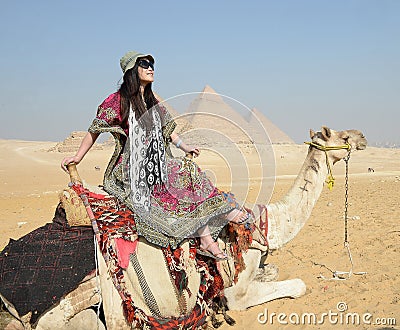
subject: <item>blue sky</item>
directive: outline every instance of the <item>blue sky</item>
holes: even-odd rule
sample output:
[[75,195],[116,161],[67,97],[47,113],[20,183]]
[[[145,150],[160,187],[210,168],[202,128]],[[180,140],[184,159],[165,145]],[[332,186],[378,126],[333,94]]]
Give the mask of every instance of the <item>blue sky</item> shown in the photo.
[[119,66],[119,59],[129,49],[153,54],[156,59],[156,80],[152,88],[165,99],[184,93],[200,92],[207,83],[218,92],[235,99],[251,108],[255,107],[297,142],[307,141],[309,128],[319,129],[323,124],[338,130],[354,128],[362,130],[370,142],[399,142],[400,102],[400,0],[350,0],[210,1],[110,1],[2,0],[0,15],[1,52],[0,71],[0,109],[2,121],[0,138],[56,141],[64,139],[72,130],[86,130],[95,114],[97,106],[109,94],[117,89],[122,75]]

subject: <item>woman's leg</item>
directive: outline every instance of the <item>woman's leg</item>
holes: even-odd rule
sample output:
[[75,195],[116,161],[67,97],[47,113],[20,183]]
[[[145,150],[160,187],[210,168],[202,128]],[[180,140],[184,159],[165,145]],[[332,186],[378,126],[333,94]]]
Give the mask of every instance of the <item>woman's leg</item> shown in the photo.
[[211,233],[208,225],[205,225],[197,231],[200,237],[200,248],[205,251],[209,252],[214,256],[221,259],[226,259],[227,255],[221,251],[221,250],[218,245],[218,243],[214,241],[211,235]]

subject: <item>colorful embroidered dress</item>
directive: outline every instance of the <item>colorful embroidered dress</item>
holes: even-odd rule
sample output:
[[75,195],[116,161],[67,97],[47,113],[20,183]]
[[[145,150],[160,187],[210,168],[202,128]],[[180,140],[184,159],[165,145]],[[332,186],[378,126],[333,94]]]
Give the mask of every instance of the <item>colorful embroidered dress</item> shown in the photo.
[[[195,236],[198,229],[208,224],[212,236],[215,240],[228,221],[224,215],[237,206],[232,195],[223,192],[217,189],[195,163],[186,158],[173,158],[170,148],[170,136],[177,125],[163,105],[158,104],[156,113],[151,113],[156,128],[160,125],[159,130],[152,129],[147,135],[139,132],[139,127],[132,114],[129,117],[129,129],[122,129],[120,106],[120,95],[118,91],[110,95],[98,108],[97,114],[88,131],[94,133],[108,132],[112,134],[116,143],[115,149],[105,173],[103,184],[106,192],[117,197],[120,201],[128,206],[135,214],[135,223],[138,234],[144,237],[150,242],[159,246],[175,248],[186,238]],[[166,173],[162,174],[164,164]],[[156,181],[151,177],[154,173]],[[148,160],[154,160],[151,165]]]

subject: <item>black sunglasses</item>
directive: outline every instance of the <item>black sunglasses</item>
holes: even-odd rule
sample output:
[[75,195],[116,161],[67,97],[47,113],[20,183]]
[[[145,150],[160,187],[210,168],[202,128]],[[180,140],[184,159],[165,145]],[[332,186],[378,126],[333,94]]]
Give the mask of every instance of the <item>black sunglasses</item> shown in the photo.
[[143,68],[146,69],[148,69],[150,66],[153,71],[154,69],[154,64],[146,60],[142,59],[143,60],[139,60],[138,65]]

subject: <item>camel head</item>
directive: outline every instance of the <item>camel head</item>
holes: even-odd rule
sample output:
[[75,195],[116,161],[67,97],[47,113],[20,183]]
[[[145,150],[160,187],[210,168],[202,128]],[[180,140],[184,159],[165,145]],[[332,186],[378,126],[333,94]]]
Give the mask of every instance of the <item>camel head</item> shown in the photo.
[[[322,148],[327,147],[328,153],[333,163],[335,163],[340,160],[347,156],[349,150],[351,152],[355,150],[364,150],[367,145],[367,141],[365,137],[361,131],[357,130],[352,130],[336,131],[329,128],[325,126],[322,126],[321,131],[317,132],[310,130],[310,136],[312,143],[316,145],[320,145]],[[339,147],[343,145],[343,148],[336,149],[335,147]],[[351,149],[345,147],[347,144]]]

